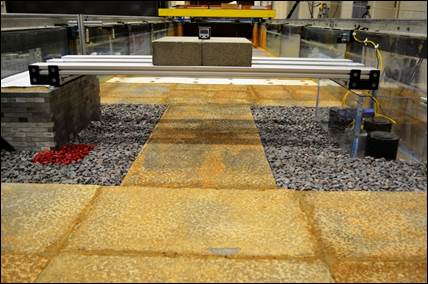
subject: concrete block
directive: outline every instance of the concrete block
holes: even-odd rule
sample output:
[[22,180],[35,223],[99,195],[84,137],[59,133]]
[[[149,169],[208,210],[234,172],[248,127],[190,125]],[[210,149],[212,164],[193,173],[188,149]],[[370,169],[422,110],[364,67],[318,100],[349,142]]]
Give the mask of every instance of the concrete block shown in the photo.
[[252,43],[248,40],[244,38],[218,37],[213,37],[208,40],[204,40],[202,44],[202,65],[207,66],[251,66],[252,54]]
[[41,91],[35,88],[22,89],[22,93],[13,89],[2,88],[1,99],[2,97],[1,116],[1,130],[3,138],[10,142],[10,144],[18,150],[38,150],[53,147],[59,147],[64,144],[69,142],[71,136],[76,134],[90,123],[92,117],[99,118],[100,112],[99,83],[95,76],[82,76],[82,77],[66,84],[60,87]]
[[156,65],[179,66],[198,66],[202,65],[202,60],[201,56],[202,50],[202,41],[195,37],[163,37],[163,38],[153,41],[152,45],[153,47],[153,64]]

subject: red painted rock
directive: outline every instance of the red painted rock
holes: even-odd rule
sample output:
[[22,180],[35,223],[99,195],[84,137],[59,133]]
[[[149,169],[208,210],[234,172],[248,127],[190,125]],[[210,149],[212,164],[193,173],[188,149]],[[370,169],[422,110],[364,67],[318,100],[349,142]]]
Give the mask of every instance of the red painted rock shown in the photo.
[[49,150],[43,151],[36,153],[32,160],[33,163],[48,164],[59,164],[66,165],[80,161],[89,154],[91,150],[95,147],[95,145],[89,144],[68,144],[70,145],[65,145],[60,148],[56,150]]

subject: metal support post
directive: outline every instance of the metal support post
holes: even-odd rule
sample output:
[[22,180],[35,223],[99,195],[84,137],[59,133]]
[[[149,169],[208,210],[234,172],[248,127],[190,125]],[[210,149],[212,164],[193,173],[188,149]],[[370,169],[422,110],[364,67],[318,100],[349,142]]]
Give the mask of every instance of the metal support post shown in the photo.
[[318,79],[317,82],[317,94],[316,101],[315,112],[315,116],[318,120],[319,110],[320,94],[320,79]]
[[351,154],[352,158],[356,158],[358,153],[359,143],[360,138],[362,121],[363,115],[363,107],[364,97],[362,96],[358,96],[358,102],[356,114],[355,118],[354,129],[353,128],[354,136],[352,146],[352,150]]
[[364,97],[362,96],[358,96],[358,102],[356,114],[355,118],[354,131],[354,136],[359,136],[361,128],[362,122],[363,111],[363,107]]
[[86,47],[85,42],[86,44],[85,29],[83,20],[83,16],[82,14],[78,14],[77,17],[78,29],[79,33],[80,51],[82,55],[86,55]]

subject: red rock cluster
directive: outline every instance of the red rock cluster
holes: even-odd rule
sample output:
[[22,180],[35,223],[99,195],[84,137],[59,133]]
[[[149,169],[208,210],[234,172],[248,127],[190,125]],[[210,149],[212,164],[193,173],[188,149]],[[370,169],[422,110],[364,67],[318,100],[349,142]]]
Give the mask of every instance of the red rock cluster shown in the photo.
[[81,161],[84,157],[88,155],[95,145],[87,144],[68,144],[70,145],[65,145],[60,148],[56,150],[48,150],[39,152],[35,154],[32,160],[33,163],[48,164],[57,164],[66,165],[77,162]]

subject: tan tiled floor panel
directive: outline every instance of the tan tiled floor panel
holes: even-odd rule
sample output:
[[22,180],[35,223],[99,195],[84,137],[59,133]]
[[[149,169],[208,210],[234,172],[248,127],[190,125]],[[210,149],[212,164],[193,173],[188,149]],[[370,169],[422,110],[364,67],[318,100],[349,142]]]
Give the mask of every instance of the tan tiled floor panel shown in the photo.
[[[130,187],[100,187],[73,185],[2,184],[2,261],[2,282],[117,281],[197,281],[332,282],[426,282],[426,193],[384,193],[366,192],[330,193],[298,192],[279,190],[244,190],[180,189]],[[58,235],[62,238],[57,246],[48,245],[58,241]],[[71,217],[78,215],[77,219],[70,223]],[[44,209],[36,203],[47,204]],[[23,229],[28,225],[31,230]]]

